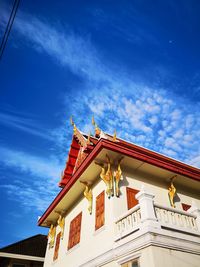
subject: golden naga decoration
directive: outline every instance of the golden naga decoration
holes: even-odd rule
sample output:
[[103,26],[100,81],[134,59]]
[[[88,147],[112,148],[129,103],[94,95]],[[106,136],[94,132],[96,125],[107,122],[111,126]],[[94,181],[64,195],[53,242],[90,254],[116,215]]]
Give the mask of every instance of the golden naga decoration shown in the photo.
[[109,198],[112,196],[113,196],[113,177],[111,167],[110,159],[108,155],[106,153],[107,163],[107,171],[105,168],[103,163],[101,163],[95,162],[95,164],[99,165],[101,168],[100,178],[103,180],[106,185],[107,189],[106,188],[106,192]]
[[58,217],[57,223],[59,226],[61,230],[61,239],[63,239],[64,233],[65,219],[63,215],[63,212],[55,211],[55,212],[59,214],[59,219]]
[[113,136],[112,141],[116,142],[117,140],[117,133],[115,129]]
[[77,129],[75,124],[73,120],[73,119],[72,115],[70,118],[70,122],[73,127],[74,134],[75,134]]
[[175,207],[174,198],[176,193],[176,189],[174,185],[173,184],[173,180],[178,176],[176,175],[174,176],[169,180],[171,180],[170,187],[168,189],[168,194],[170,202],[170,204],[174,209]]
[[52,223],[49,230],[48,236],[47,236],[49,240],[49,248],[52,248],[53,247],[55,242],[56,228]]
[[94,119],[94,116],[92,116],[92,125],[96,126],[95,127],[95,137],[99,138],[101,134],[101,130],[96,123]]
[[85,197],[88,201],[88,210],[91,215],[92,213],[92,206],[93,198],[92,189],[90,187],[91,185],[87,182],[81,181],[79,182],[85,185],[84,195]]
[[121,162],[123,159],[123,157],[121,157],[118,161],[117,169],[118,170],[114,171],[115,185],[115,193],[118,198],[119,196],[120,191],[119,188],[119,184],[120,180],[123,180],[121,166]]
[[71,115],[70,120],[72,127],[73,125],[74,136],[77,138],[78,142],[83,149],[81,150],[85,150],[90,143],[90,135],[89,133],[87,140],[81,132],[76,126],[73,120],[73,118]]
[[87,140],[87,145],[90,145],[90,142],[91,132],[89,132]]

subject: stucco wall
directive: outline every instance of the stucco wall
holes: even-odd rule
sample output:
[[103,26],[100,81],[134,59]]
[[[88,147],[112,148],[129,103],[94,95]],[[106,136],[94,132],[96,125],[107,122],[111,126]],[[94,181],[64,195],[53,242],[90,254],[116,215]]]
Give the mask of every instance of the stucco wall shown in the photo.
[[[117,218],[127,211],[127,206],[126,187],[134,188],[135,189],[140,190],[142,185],[146,186],[150,192],[151,192],[155,195],[154,202],[163,205],[170,208],[170,204],[168,194],[168,190],[169,182],[167,183],[160,180],[157,180],[153,177],[146,175],[146,176],[139,174],[140,173],[136,174],[137,173],[132,174],[124,172],[123,175],[123,181],[121,181],[120,186],[120,190],[121,194],[119,198],[114,198],[114,214],[115,218]],[[183,210],[182,207],[181,203],[183,203],[191,205],[193,200],[195,200],[195,201],[200,208],[200,195],[193,195],[193,197],[192,198],[190,193],[183,193],[177,186],[177,195],[175,199],[175,204],[177,209]]]
[[173,250],[157,247],[152,247],[153,257],[154,257],[155,267],[161,267],[159,266],[166,267],[172,266],[175,267],[199,267],[200,265],[200,255],[197,255],[180,251]]
[[[119,198],[115,197],[108,198],[105,192],[105,225],[101,228],[95,231],[95,204],[96,198],[100,193],[106,189],[103,181],[99,180],[93,187],[93,204],[92,215],[89,214],[88,209],[88,202],[82,195],[68,212],[65,219],[65,224],[64,237],[60,244],[58,259],[53,262],[53,257],[55,246],[50,249],[47,248],[44,267],[56,266],[76,267],[105,253],[113,248],[114,240],[114,220],[127,211],[127,204],[126,187],[130,187],[135,189],[140,190],[143,183],[155,196],[155,202],[165,206],[170,206],[168,195],[168,191],[167,184],[152,178],[153,177],[145,177],[137,173],[131,174],[124,171],[123,174],[123,180],[120,184],[120,189],[121,193]],[[178,252],[173,252],[156,248],[149,247],[141,250],[140,265],[141,267],[146,266],[150,267],[157,266],[165,266],[160,263],[160,265],[154,265],[163,261],[164,256],[166,259],[172,255],[174,265],[170,266],[190,266],[188,265],[179,265],[182,256],[186,257],[184,264],[187,262],[193,261],[193,257],[189,255],[183,254],[182,255]],[[68,243],[70,222],[82,211],[82,222],[80,243],[71,249],[67,250]],[[188,204],[191,204],[193,198],[189,195],[181,193],[177,190],[180,201],[176,203],[176,207],[182,209],[181,202]],[[104,266],[105,267],[115,267],[120,265],[115,260]],[[60,230],[57,226],[57,235]],[[200,206],[200,201],[196,200],[199,206]],[[195,263],[197,259],[195,256],[194,261]],[[191,266],[197,266],[195,265],[189,265]]]
[[[95,204],[96,196],[100,194],[105,188],[104,182],[100,181],[93,189],[93,211],[91,216],[87,210],[88,204],[86,198],[80,198],[79,200],[69,212],[66,217],[65,222],[65,226],[64,237],[62,241],[61,239],[58,259],[53,262],[53,255],[55,247],[47,250],[45,261],[45,267],[50,266],[63,266],[76,267],[80,265],[87,260],[92,259],[92,258],[109,250],[112,246],[114,237],[113,218],[113,198],[109,199],[105,193],[105,225],[96,231],[95,230]],[[82,219],[81,234],[80,243],[78,244],[68,251],[67,249],[69,234],[69,229],[71,220],[79,214],[82,211]],[[59,231],[59,227],[57,227],[57,234]]]

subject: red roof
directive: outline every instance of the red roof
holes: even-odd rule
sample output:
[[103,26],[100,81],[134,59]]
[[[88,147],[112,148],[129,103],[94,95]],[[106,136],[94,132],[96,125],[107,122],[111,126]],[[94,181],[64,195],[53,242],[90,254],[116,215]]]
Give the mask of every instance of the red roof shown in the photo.
[[[62,181],[65,186],[61,192],[57,196],[47,209],[38,222],[38,225],[41,225],[44,221],[57,205],[81,175],[91,163],[103,148],[120,153],[120,154],[134,158],[153,165],[173,172],[177,174],[183,175],[190,178],[195,180],[200,181],[200,169],[193,167],[165,156],[155,152],[133,144],[127,142],[123,140],[118,139],[118,142],[113,142],[110,138],[108,139],[101,138],[98,140],[94,138],[91,143],[91,147],[87,156],[75,172],[71,171],[70,176],[67,176],[69,168],[68,167],[68,163],[66,167],[64,176]],[[74,143],[74,139],[73,138],[71,149],[69,154],[73,154],[71,151]],[[68,162],[70,161],[72,157],[69,155]]]
[[[98,140],[92,137],[90,137],[90,144],[87,144],[87,146],[85,148],[81,146],[78,136],[74,135],[73,136],[73,137],[69,152],[68,156],[68,160],[67,160],[65,169],[61,180],[59,184],[60,187],[64,187],[72,177],[72,176],[81,164],[82,162],[93,149],[98,141]],[[85,143],[88,137],[89,136],[83,135],[80,137],[85,138]]]

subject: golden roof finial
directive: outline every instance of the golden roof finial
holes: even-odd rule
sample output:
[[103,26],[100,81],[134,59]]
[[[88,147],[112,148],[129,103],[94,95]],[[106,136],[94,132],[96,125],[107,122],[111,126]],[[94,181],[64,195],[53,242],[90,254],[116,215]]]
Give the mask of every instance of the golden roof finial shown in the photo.
[[91,132],[89,132],[87,140],[87,145],[90,145],[90,142]]
[[117,133],[115,128],[113,136],[113,141],[116,142],[117,138]]
[[100,136],[101,131],[97,124],[96,123],[94,119],[94,116],[92,116],[92,123],[95,127],[95,137],[99,138]]
[[73,116],[71,114],[70,121],[70,122],[73,127],[74,134],[76,131],[76,126],[73,120]]

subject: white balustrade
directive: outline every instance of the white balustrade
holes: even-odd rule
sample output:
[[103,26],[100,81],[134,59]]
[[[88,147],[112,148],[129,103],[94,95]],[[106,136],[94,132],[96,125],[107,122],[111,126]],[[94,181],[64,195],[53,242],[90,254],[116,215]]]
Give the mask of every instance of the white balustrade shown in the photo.
[[138,230],[139,228],[139,224],[141,220],[141,217],[139,205],[137,205],[131,209],[123,215],[118,218],[115,223],[116,227],[116,240],[118,240]]
[[198,233],[198,229],[197,222],[196,220],[197,216],[191,213],[185,211],[181,211],[177,209],[163,206],[158,204],[154,204],[156,216],[158,220],[158,221],[161,225],[161,227],[184,232],[189,232],[193,234],[196,232]]
[[175,208],[169,207],[154,203],[154,195],[145,187],[143,185],[140,191],[136,196],[137,201],[138,200],[139,204],[134,207],[118,218],[115,222],[115,230],[116,232],[115,241],[119,240],[139,230],[144,231],[162,231],[162,229],[200,236],[200,210],[197,205],[193,203],[189,211],[182,211]]

